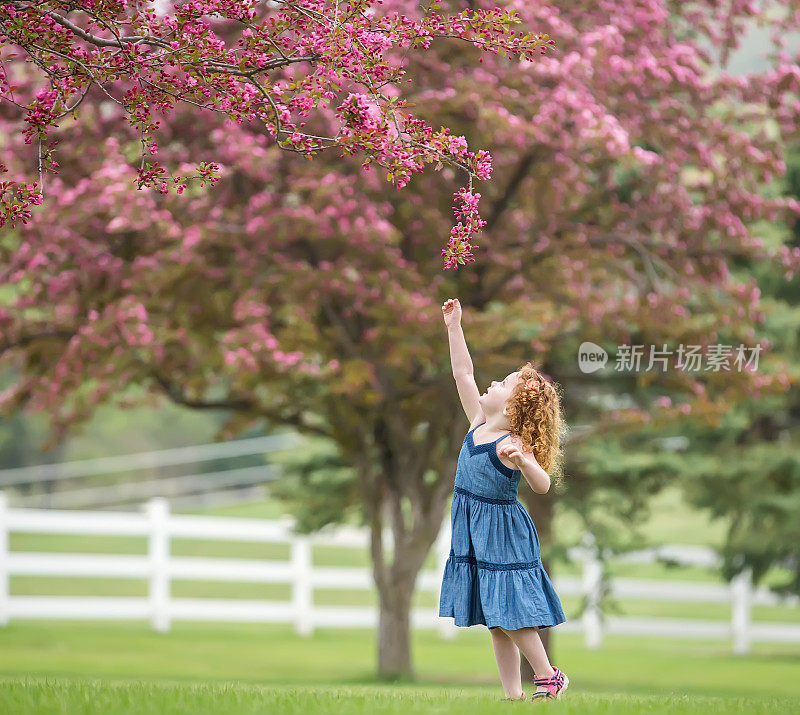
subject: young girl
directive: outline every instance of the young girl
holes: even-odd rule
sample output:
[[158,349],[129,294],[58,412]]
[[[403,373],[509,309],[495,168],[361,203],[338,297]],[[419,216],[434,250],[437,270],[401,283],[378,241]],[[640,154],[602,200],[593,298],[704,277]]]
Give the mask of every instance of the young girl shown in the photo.
[[449,338],[452,367],[462,405],[471,423],[458,458],[451,509],[452,537],[450,554],[445,566],[441,590],[439,617],[452,617],[456,626],[487,625],[491,636],[506,700],[525,700],[520,671],[520,650],[533,667],[537,689],[531,699],[559,698],[570,683],[565,673],[550,663],[537,630],[558,625],[566,620],[559,598],[541,563],[539,538],[531,517],[516,495],[521,475],[536,493],[545,494],[552,484],[548,472],[560,454],[559,441],[562,426],[558,393],[529,362],[480,395],[473,376],[473,367],[461,326],[461,309],[458,299],[449,299],[441,306]]

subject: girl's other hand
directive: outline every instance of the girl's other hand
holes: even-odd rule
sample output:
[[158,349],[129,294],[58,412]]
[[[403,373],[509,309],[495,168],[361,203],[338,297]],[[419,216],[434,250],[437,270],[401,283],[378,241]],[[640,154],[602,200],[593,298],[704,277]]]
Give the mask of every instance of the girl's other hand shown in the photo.
[[460,325],[462,311],[458,299],[448,299],[442,306],[443,315],[445,323],[448,328],[455,326]]
[[500,455],[509,459],[519,469],[523,466],[526,460],[525,456],[518,447],[517,447],[512,444],[503,446],[500,450]]

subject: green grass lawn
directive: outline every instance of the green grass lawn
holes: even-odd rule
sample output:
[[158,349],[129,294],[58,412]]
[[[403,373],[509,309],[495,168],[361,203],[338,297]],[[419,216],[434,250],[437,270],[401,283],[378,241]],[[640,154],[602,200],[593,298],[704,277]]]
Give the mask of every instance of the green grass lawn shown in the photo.
[[[332,712],[487,712],[496,707],[521,707],[522,703],[498,703],[503,694],[488,633],[484,630],[460,631],[454,640],[443,640],[431,630],[414,631],[411,644],[417,679],[395,684],[381,683],[375,676],[376,647],[375,632],[361,629],[319,629],[307,639],[296,635],[288,625],[175,623],[169,634],[154,633],[146,623],[94,623],[13,620],[0,635],[0,712],[18,713],[217,712],[321,713]],[[728,644],[660,639],[606,637],[600,650],[586,650],[581,635],[555,632],[551,636],[550,659],[570,676],[571,685],[563,702],[555,704],[566,712],[762,712],[787,713],[800,711],[799,654],[797,648],[755,645],[752,654],[740,657],[730,655]]]
[[226,715],[266,714],[273,715],[382,714],[441,713],[488,715],[512,707],[516,713],[535,707],[553,708],[560,713],[634,715],[649,713],[724,715],[740,713],[750,715],[779,715],[797,713],[800,701],[773,697],[769,698],[634,695],[581,692],[559,701],[533,704],[522,702],[500,703],[495,696],[482,690],[447,687],[402,687],[351,686],[327,687],[257,686],[235,682],[222,684],[136,683],[106,681],[60,680],[0,682],[0,703],[8,714],[22,713],[42,715],[69,713],[127,713],[166,715],[180,713]]
[[553,703],[501,703],[492,695],[480,691],[457,688],[408,688],[366,686],[330,687],[253,686],[236,682],[224,684],[123,683],[102,681],[59,681],[0,682],[1,701],[9,713],[35,713],[42,715],[53,713],[131,713],[165,715],[176,713],[212,713],[216,715],[259,713],[287,715],[372,714],[442,713],[487,715],[513,707],[516,712],[535,707],[553,708],[561,713],[637,715],[641,713],[702,714],[786,715],[797,712],[800,702],[777,698],[747,698],[691,696],[613,695],[583,692]]

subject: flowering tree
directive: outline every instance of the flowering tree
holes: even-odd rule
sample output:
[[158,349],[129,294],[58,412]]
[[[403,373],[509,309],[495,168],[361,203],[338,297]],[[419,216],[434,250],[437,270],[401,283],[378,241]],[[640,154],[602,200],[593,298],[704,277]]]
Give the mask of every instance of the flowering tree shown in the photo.
[[[493,248],[464,271],[442,272],[429,243],[447,232],[452,194],[431,174],[419,173],[400,194],[348,156],[298,161],[256,121],[240,122],[178,104],[160,129],[159,152],[186,177],[202,158],[218,162],[219,184],[210,192],[189,183],[183,193],[128,189],[137,178],[142,137],[118,104],[96,91],[82,103],[80,120],[61,130],[60,173],[49,181],[48,211],[34,212],[24,230],[0,235],[0,348],[19,370],[19,379],[0,395],[0,411],[42,410],[51,417],[54,443],[86,421],[100,403],[138,398],[120,395],[119,386],[136,385],[196,409],[228,408],[231,416],[220,437],[230,437],[263,420],[332,439],[354,479],[347,496],[370,528],[373,571],[380,599],[379,670],[385,675],[410,673],[409,614],[415,579],[441,526],[465,425],[452,380],[439,307],[443,298],[459,295],[479,385],[533,356],[566,388],[568,414],[591,426],[579,439],[683,419],[716,420],[739,398],[786,390],[792,378],[784,362],[756,332],[765,317],[758,283],[738,266],[768,265],[786,281],[796,272],[800,250],[759,230],[764,222],[794,221],[800,205],[793,197],[764,196],[764,186],[784,172],[783,146],[798,139],[800,76],[795,57],[779,56],[774,69],[750,77],[708,76],[712,57],[698,45],[703,38],[719,49],[735,45],[752,4],[733,2],[721,23],[717,2],[673,4],[620,0],[613,2],[510,2],[526,23],[560,38],[558,54],[518,61],[498,52],[475,64],[473,49],[456,37],[443,38],[433,52],[409,54],[409,69],[419,80],[407,97],[430,122],[444,122],[471,145],[490,140],[499,178],[486,185],[486,230]],[[604,381],[575,371],[575,349],[581,341],[655,343],[761,342],[765,350],[756,372],[671,372],[656,382],[652,373]],[[528,502],[545,550],[556,494]],[[584,398],[586,384],[628,397],[632,405],[605,410]],[[336,109],[321,107],[307,118],[315,136],[335,135]],[[597,487],[593,472],[576,468],[568,474],[566,499]],[[286,88],[304,77],[301,63],[282,68]],[[778,36],[797,17],[766,18]],[[392,553],[382,541],[385,527],[395,535]],[[441,176],[453,181],[456,167],[449,165]],[[0,136],[10,136],[7,113]]]
[[[401,109],[412,106],[402,99],[397,86],[406,73],[403,63],[410,51],[428,50],[434,38],[453,37],[467,41],[483,51],[496,54],[516,53],[529,58],[555,43],[545,35],[518,34],[510,27],[520,22],[516,11],[497,8],[441,17],[433,1],[418,21],[400,13],[379,17],[374,8],[384,0],[281,0],[265,4],[255,0],[217,0],[172,4],[173,14],[159,14],[150,1],[106,0],[77,7],[72,1],[4,2],[0,11],[0,60],[20,62],[18,49],[40,70],[47,84],[37,88],[6,73],[4,62],[0,62],[0,98],[24,111],[25,143],[38,143],[39,182],[7,181],[0,183],[0,225],[30,218],[30,205],[42,203],[43,172],[58,169],[47,130],[71,114],[76,119],[89,92],[97,89],[123,110],[131,127],[139,132],[142,150],[135,185],[182,193],[192,179],[214,183],[218,178],[216,162],[202,162],[184,175],[169,176],[158,160],[145,161],[159,151],[156,133],[162,123],[153,114],[168,115],[180,103],[192,104],[202,110],[226,114],[239,124],[247,121],[261,124],[279,146],[310,158],[333,146],[348,154],[365,153],[364,169],[373,161],[386,170],[386,178],[400,189],[427,163],[452,164],[468,174],[469,186],[456,192],[458,221],[443,252],[446,269],[472,260],[470,237],[484,225],[476,207],[481,194],[473,192],[473,178],[487,179],[491,174],[491,157],[487,151],[470,152],[464,137],[451,136],[447,127],[438,131]],[[301,130],[310,112],[335,100],[344,87],[353,88],[335,108],[339,126],[334,136],[310,134]],[[277,81],[281,70],[302,65],[306,73],[292,81]],[[389,53],[404,48],[403,59]],[[210,16],[221,16],[225,20],[207,21]],[[0,163],[0,174],[9,171]],[[34,95],[25,105],[23,97]]]

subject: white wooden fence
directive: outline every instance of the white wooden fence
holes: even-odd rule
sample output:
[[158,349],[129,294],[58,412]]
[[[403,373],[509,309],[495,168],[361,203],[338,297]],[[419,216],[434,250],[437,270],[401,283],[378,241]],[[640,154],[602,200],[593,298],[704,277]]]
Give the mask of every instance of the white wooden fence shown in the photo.
[[[155,631],[169,631],[172,620],[266,622],[292,623],[298,634],[309,636],[316,627],[377,627],[377,607],[315,606],[313,596],[314,588],[375,589],[370,568],[316,567],[312,565],[312,544],[368,548],[368,532],[346,526],[309,535],[292,534],[292,519],[270,520],[170,514],[168,501],[160,496],[150,500],[142,513],[8,508],[5,495],[0,491],[0,625],[6,625],[11,618],[148,619]],[[583,577],[554,576],[554,585],[561,596],[585,596],[587,606],[582,616],[557,626],[558,631],[583,632],[587,648],[600,648],[603,633],[684,638],[732,639],[734,653],[746,653],[754,640],[800,643],[800,624],[751,621],[751,605],[798,604],[798,598],[779,599],[765,588],[753,589],[749,573],[743,573],[729,585],[667,580],[615,578],[610,586],[613,597],[636,599],[731,604],[731,621],[648,617],[644,618],[604,616],[599,609],[601,563],[594,557],[591,535],[587,534],[583,546],[570,549],[568,557],[583,562]],[[9,577],[13,575],[118,578],[146,578],[149,583],[148,597],[110,597],[10,596]],[[8,534],[14,531],[56,534],[148,537],[147,555],[9,552]],[[277,601],[170,597],[170,582],[181,579],[292,584],[291,601]],[[170,555],[170,541],[172,537],[242,541],[289,543],[290,560],[178,557]],[[412,609],[411,624],[413,628],[436,628],[443,637],[452,638],[458,631],[451,619],[438,617],[438,597],[443,569],[450,549],[449,518],[445,520],[435,546],[437,569],[420,572],[416,588],[437,594],[437,607]],[[617,560],[645,563],[667,557],[682,564],[713,566],[718,556],[706,547],[677,546],[630,553]],[[392,535],[387,529],[383,540],[391,551]]]

